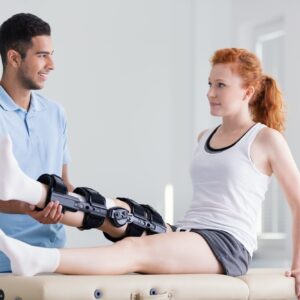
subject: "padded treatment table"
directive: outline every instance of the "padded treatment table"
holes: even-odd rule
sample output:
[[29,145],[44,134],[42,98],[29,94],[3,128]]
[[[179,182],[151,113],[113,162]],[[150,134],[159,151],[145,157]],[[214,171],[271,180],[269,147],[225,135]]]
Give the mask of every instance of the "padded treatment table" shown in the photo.
[[1,274],[0,279],[0,300],[90,300],[99,299],[120,300],[124,299],[139,300],[149,300],[153,299],[170,300],[174,299],[179,300],[206,300],[257,299],[261,300],[265,299],[272,300],[295,299],[294,284],[294,279],[285,277],[284,270],[278,269],[251,269],[247,275],[235,278],[223,275],[195,274],[161,275],[142,275],[138,274],[86,276],[78,275],[40,275],[32,277],[23,277]]

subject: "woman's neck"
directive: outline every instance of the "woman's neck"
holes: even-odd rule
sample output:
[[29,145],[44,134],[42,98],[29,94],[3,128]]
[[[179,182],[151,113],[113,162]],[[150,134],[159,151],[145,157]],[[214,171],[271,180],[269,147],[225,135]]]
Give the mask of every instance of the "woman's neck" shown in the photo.
[[223,133],[231,133],[237,131],[243,131],[249,128],[255,124],[255,123],[251,118],[247,119],[235,120],[230,120],[223,118],[222,124],[220,128],[218,129]]

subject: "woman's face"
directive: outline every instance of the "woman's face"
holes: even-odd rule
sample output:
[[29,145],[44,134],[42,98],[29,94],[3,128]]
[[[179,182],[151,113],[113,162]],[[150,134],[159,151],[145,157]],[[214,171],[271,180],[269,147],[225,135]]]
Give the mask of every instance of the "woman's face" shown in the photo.
[[246,88],[242,88],[242,78],[238,74],[234,72],[234,64],[227,63],[229,64],[217,64],[212,67],[209,77],[208,81],[209,85],[209,89],[207,95],[209,101],[210,107],[210,111],[213,116],[218,116],[222,117],[231,116],[238,114],[246,104],[248,108],[248,98],[246,94]]

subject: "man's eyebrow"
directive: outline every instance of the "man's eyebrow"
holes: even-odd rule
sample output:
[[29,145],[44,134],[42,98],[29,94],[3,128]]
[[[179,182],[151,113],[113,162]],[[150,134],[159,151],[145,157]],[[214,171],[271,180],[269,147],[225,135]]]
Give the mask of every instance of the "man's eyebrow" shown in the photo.
[[46,51],[37,51],[36,54],[42,54],[53,55],[54,51],[54,49],[52,52]]

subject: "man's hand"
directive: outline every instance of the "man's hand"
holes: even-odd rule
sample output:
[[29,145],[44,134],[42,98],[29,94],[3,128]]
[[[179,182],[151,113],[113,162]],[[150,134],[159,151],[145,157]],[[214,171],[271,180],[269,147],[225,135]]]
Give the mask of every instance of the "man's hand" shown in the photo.
[[59,203],[58,201],[50,201],[46,207],[41,211],[37,211],[35,210],[35,206],[29,204],[26,213],[39,222],[43,224],[55,224],[61,222],[62,218],[63,218],[62,207]]

